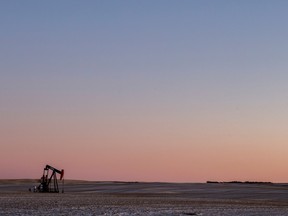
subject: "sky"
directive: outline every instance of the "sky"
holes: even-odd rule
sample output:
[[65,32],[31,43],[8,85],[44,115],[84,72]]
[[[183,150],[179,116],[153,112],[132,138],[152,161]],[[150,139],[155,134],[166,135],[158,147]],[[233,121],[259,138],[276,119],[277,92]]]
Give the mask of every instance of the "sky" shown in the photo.
[[204,182],[208,180],[225,181],[237,180],[244,181],[259,181],[288,182],[286,167],[288,163],[288,69],[288,42],[287,13],[288,1],[253,0],[233,1],[229,0],[179,1],[164,0],[130,1],[73,1],[1,0],[0,8],[0,179],[21,178],[40,178],[46,164],[65,170],[65,178],[102,181],[151,181],[174,182]]

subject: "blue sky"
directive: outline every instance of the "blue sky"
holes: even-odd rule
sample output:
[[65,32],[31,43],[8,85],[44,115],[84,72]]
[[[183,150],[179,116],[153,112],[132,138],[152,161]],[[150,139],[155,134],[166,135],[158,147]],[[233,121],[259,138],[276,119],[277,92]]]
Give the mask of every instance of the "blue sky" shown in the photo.
[[[157,152],[166,145],[175,160],[190,151],[209,154],[218,149],[230,149],[232,157],[235,153],[230,148],[235,147],[240,152],[251,146],[252,152],[256,152],[259,147],[264,145],[264,155],[272,153],[271,158],[281,158],[277,151],[286,152],[288,149],[283,147],[286,140],[285,132],[288,118],[287,85],[288,74],[287,49],[288,30],[286,26],[288,1],[274,1],[164,1],[0,1],[1,46],[0,59],[0,95],[1,103],[0,112],[2,133],[2,147],[8,155],[13,155],[16,147],[21,146],[21,151],[27,151],[23,158],[31,156],[35,147],[39,147],[40,138],[32,138],[36,133],[40,137],[50,137],[62,153],[72,140],[86,140],[84,144],[74,143],[72,150],[78,151],[81,145],[96,152],[106,142],[111,150],[128,149],[131,155],[142,155],[138,150],[148,154],[148,146],[153,146],[156,150],[154,163],[163,164],[156,159]],[[131,174],[127,167],[125,176],[118,176],[103,172],[101,179],[110,178],[179,181],[206,179],[209,175],[205,174],[196,179],[183,171],[178,178],[172,175],[164,175],[163,179],[151,177],[147,167],[141,165],[144,176]],[[229,178],[229,169],[224,167],[222,175],[214,178]],[[95,178],[86,173],[70,178]],[[147,143],[134,144],[136,139],[148,139]],[[58,164],[65,164],[70,167],[71,161],[59,161],[55,158]],[[257,177],[268,179],[263,170]],[[81,158],[88,157],[85,151],[80,154]],[[258,157],[257,164],[263,162],[263,157]],[[210,167],[203,165],[203,170],[210,171]],[[244,162],[239,160],[234,163],[240,166]],[[274,179],[280,180],[284,178],[279,174]],[[252,174],[252,170],[246,175],[256,179]],[[179,155],[172,152],[179,147]],[[9,157],[1,162],[9,164]],[[119,161],[122,155],[120,154],[115,156]],[[186,167],[180,161],[177,166]],[[185,164],[193,163],[188,158]],[[269,173],[275,172],[272,165]],[[18,168],[14,163],[10,162],[12,167]],[[84,159],[82,166],[88,166]],[[279,161],[272,164],[279,167]],[[63,131],[63,136],[59,136],[59,131]],[[3,175],[9,177],[7,170]],[[43,160],[35,159],[39,164]],[[165,170],[164,165],[158,167]],[[244,170],[240,178],[245,176]]]

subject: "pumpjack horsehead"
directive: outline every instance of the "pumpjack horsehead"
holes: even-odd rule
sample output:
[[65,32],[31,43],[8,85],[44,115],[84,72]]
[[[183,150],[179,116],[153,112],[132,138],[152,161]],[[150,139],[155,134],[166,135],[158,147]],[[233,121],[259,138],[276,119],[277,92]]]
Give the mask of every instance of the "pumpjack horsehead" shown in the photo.
[[[57,179],[57,174],[61,175],[60,176],[60,181],[62,181],[62,193],[64,193],[64,170],[62,169],[61,171],[49,165],[46,165],[45,169],[44,167],[43,175],[40,180],[40,184],[38,187],[38,191],[41,192],[59,193],[59,189]],[[51,173],[50,177],[49,175],[49,170]]]

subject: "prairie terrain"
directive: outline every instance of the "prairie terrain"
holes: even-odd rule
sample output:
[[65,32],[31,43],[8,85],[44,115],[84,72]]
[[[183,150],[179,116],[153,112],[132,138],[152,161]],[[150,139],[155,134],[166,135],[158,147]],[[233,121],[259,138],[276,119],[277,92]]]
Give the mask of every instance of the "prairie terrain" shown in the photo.
[[[255,184],[251,185],[245,184],[236,184],[221,183],[217,184],[195,183],[159,183],[125,182],[97,182],[85,181],[65,180],[64,189],[65,193],[54,194],[34,193],[27,190],[39,183],[35,180],[0,180],[0,215],[204,215],[265,215],[287,215],[288,209],[288,185],[284,184],[275,184],[267,185]],[[62,190],[60,183],[60,190]]]

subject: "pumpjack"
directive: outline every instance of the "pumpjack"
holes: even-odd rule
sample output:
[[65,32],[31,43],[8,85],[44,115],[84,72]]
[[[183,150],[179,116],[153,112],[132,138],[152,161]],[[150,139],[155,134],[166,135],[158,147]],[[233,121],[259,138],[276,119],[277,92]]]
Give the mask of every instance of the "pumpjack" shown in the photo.
[[[62,169],[61,171],[49,165],[46,165],[45,169],[44,167],[43,175],[40,180],[40,184],[37,189],[38,189],[39,192],[46,192],[55,193],[59,193],[59,189],[58,184],[57,177],[56,173],[60,175],[60,181],[62,181],[62,193],[64,193],[64,170]],[[52,172],[49,178],[49,171],[51,171]]]

